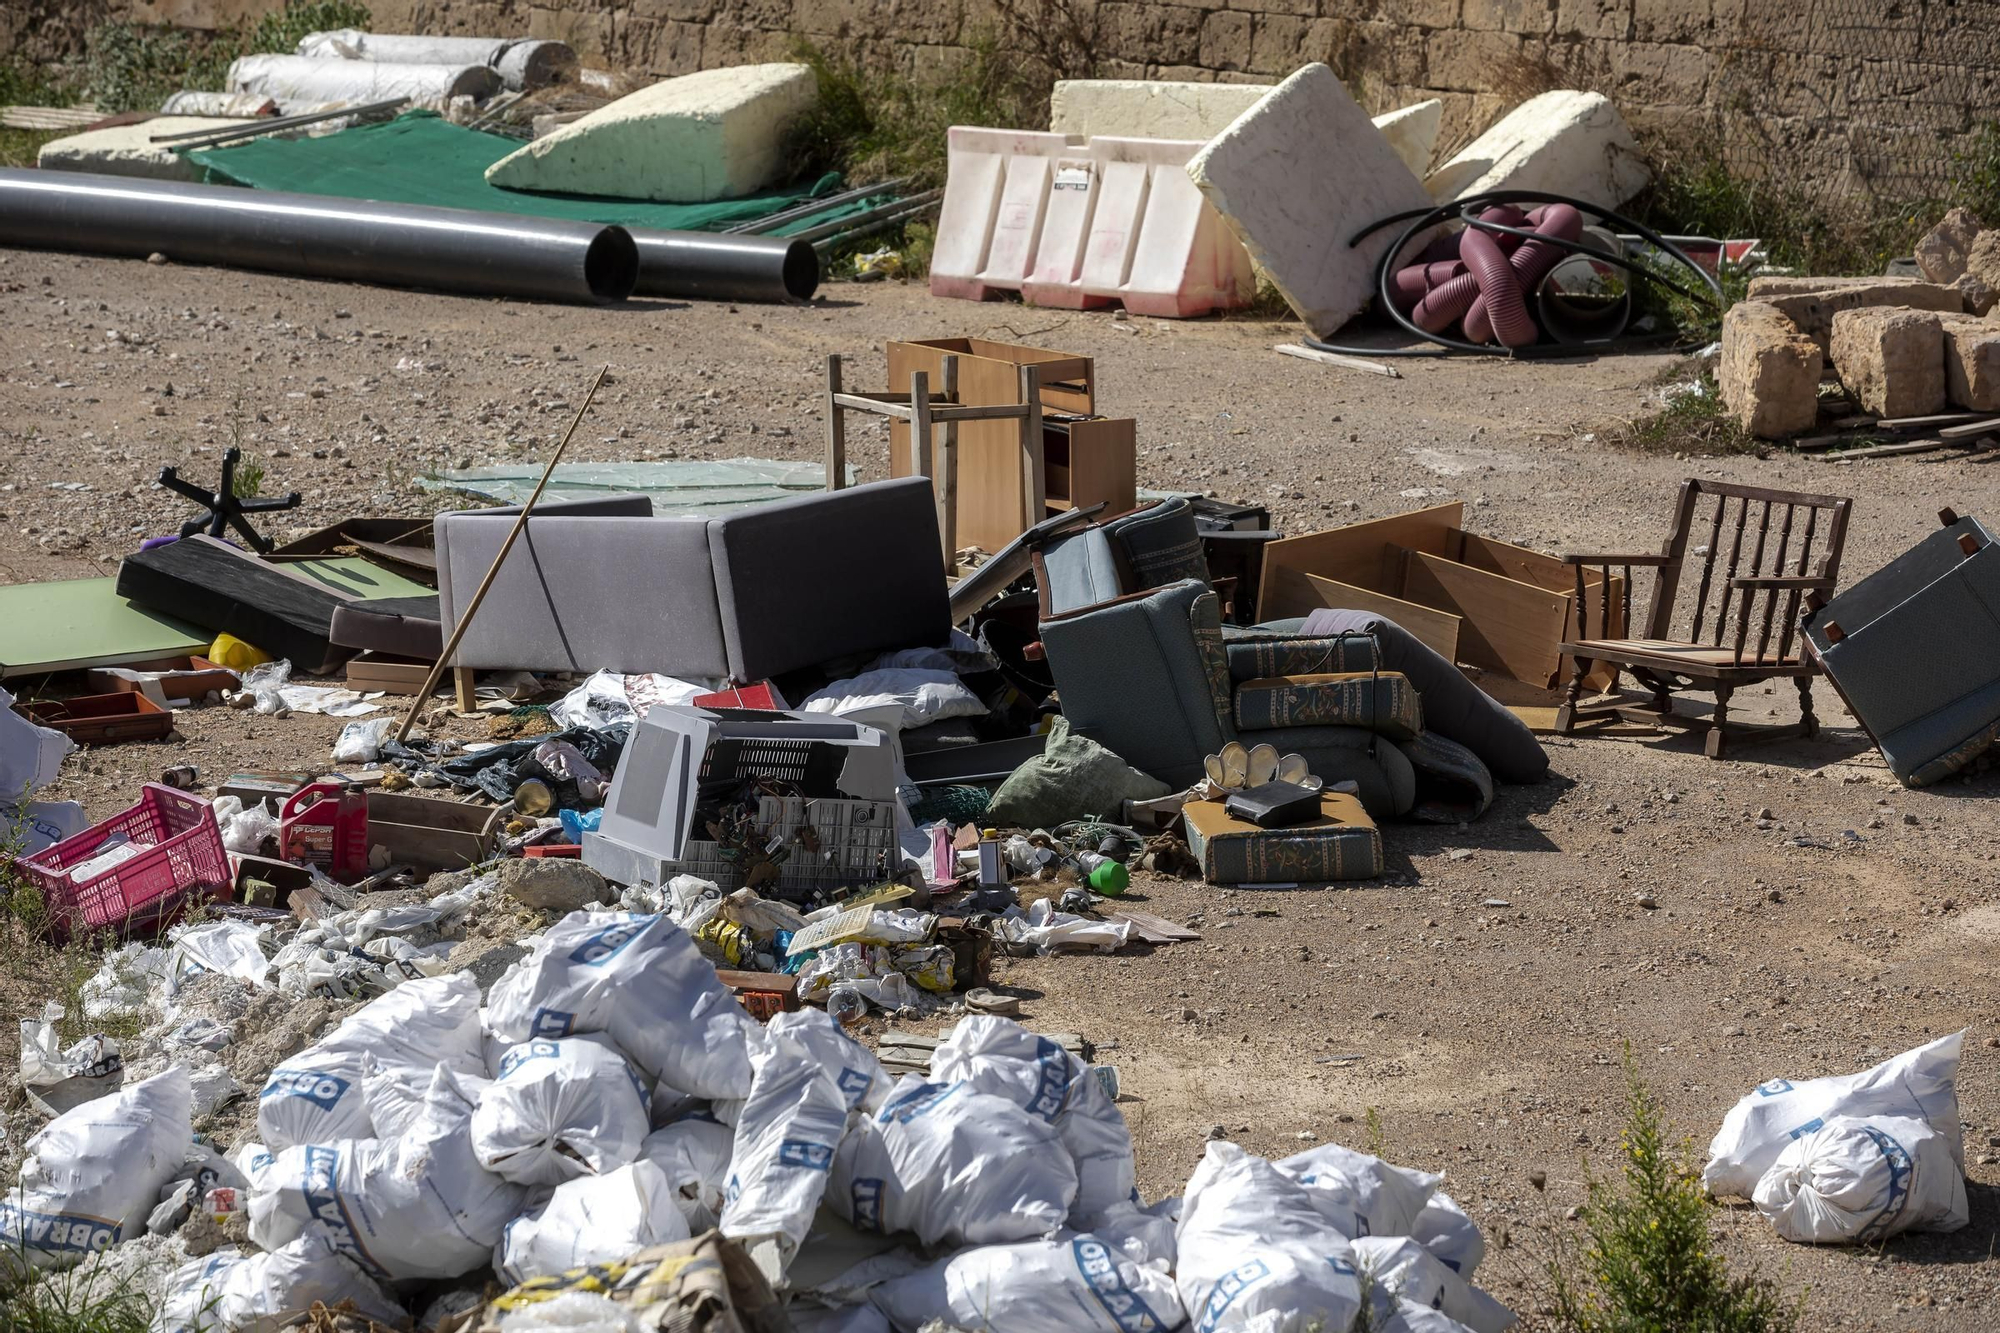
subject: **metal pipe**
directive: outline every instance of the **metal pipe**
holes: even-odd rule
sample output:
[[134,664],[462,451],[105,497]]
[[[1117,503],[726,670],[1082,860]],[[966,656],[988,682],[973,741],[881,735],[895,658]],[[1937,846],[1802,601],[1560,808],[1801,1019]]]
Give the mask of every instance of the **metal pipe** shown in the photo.
[[806,201],[776,213],[734,225],[723,230],[730,234],[763,234],[792,221],[812,216],[836,206],[879,194],[891,194],[908,183],[909,178],[897,178]]
[[409,101],[408,97],[396,97],[361,105],[281,117],[259,118],[252,124],[221,129],[210,128],[149,137],[150,143],[184,145],[191,148],[201,148],[241,138],[248,138],[343,117],[359,118],[370,114],[398,109]]
[[637,246],[623,227],[493,213],[75,173],[0,169],[0,245],[144,257],[156,251],[181,262],[238,267],[357,282],[496,296],[584,303],[619,302],[632,294],[640,270]]
[[936,210],[940,201],[928,200],[914,205],[902,211],[861,223],[846,231],[812,241],[814,249],[823,254],[841,245],[896,228]]
[[805,301],[813,295],[821,278],[819,259],[812,245],[804,240],[718,233],[703,233],[633,228],[630,234],[637,247],[638,267],[636,295],[729,301],[766,302]]
[[942,188],[893,201],[853,214],[792,233],[791,240],[815,241],[886,217],[897,216],[932,205],[942,198]]

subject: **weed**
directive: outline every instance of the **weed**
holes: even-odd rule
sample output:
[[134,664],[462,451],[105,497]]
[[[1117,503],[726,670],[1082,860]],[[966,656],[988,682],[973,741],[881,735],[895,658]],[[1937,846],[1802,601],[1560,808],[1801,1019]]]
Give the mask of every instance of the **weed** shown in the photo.
[[4,1327],[11,1333],[147,1333],[154,1314],[150,1301],[127,1278],[115,1277],[94,1262],[79,1268],[57,1273],[29,1272],[15,1292],[0,1291],[0,1305],[5,1311]]
[[1790,1333],[1799,1326],[1803,1301],[1790,1302],[1761,1274],[1734,1275],[1716,1245],[1690,1143],[1671,1144],[1661,1108],[1639,1074],[1628,1046],[1625,1056],[1628,1104],[1618,1154],[1619,1178],[1609,1181],[1588,1173],[1581,1243],[1557,1228],[1555,1246],[1542,1263],[1540,1276],[1556,1328],[1566,1333]]
[[[0,61],[0,106],[69,106],[76,101],[75,90],[45,67],[10,58]],[[69,130],[24,130],[0,128],[0,167],[29,167],[35,165],[40,148],[48,142],[73,132]]]
[[106,22],[89,32],[84,84],[99,108],[108,113],[127,110],[157,110],[167,97],[181,89],[219,90],[225,87],[229,64],[242,55],[267,52],[290,53],[308,32],[369,26],[371,16],[367,6],[347,0],[291,0],[281,9],[264,15],[247,35],[230,27],[207,35],[169,27],[152,27],[125,22]]
[[1604,437],[1610,445],[1642,452],[1712,456],[1756,453],[1765,446],[1747,433],[1725,407],[1712,374],[1690,362],[1681,362],[1675,378],[1684,383],[1691,373],[1695,388],[1675,393],[1670,385],[1660,410],[1607,430]]
[[1365,1152],[1378,1158],[1383,1158],[1387,1155],[1386,1138],[1379,1108],[1371,1106],[1366,1109],[1363,1121],[1366,1138]]
[[1951,156],[1953,183],[1948,202],[1968,209],[1982,219],[2000,219],[2000,121],[1986,120],[1978,125],[1968,145],[1954,151]]
[[253,456],[245,455],[239,461],[233,475],[232,492],[237,499],[245,499],[259,496],[266,476],[266,467]]

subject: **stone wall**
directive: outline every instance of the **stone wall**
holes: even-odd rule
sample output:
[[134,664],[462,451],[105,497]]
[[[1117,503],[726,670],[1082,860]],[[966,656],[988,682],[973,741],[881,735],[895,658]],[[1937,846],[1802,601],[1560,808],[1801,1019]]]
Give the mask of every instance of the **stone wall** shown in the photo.
[[[1311,59],[1331,62],[1374,112],[1435,95],[1446,102],[1440,149],[1448,152],[1525,96],[1553,87],[1587,87],[1610,94],[1637,128],[1712,135],[1746,171],[1778,161],[1838,196],[1868,190],[1893,199],[1920,196],[1952,169],[1951,156],[1981,121],[2000,115],[2000,0],[1194,0],[1013,0],[1017,4],[1094,5],[1100,73],[1110,76],[1271,82]],[[783,56],[796,36],[848,45],[871,61],[909,73],[946,72],[974,33],[996,27],[989,0],[372,0],[378,31],[517,32],[568,39],[588,57],[651,76]],[[214,27],[268,6],[270,0],[13,0],[0,6],[0,41],[38,55],[74,46],[80,14],[104,10],[143,21]]]

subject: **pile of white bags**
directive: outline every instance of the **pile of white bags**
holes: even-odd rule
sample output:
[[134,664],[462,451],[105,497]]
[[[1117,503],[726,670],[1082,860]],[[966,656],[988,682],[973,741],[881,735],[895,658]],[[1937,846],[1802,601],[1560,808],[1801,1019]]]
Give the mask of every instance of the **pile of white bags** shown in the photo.
[[481,1093],[471,1124],[472,1147],[482,1166],[511,1181],[529,1186],[554,1186],[584,1176],[606,1174],[635,1161],[650,1128],[648,1116],[649,1091],[618,1052],[600,1039],[577,1037],[554,1041],[538,1040],[516,1044],[501,1059],[498,1079]]
[[1710,1146],[1703,1181],[1710,1194],[1749,1197],[1783,1238],[1803,1243],[1872,1243],[1906,1230],[1953,1231],[1969,1223],[1956,1083],[1963,1032],[1944,1037],[1853,1075],[1824,1077],[1796,1083],[1779,1077],[1760,1085],[1730,1109]]
[[259,1333],[284,1327],[319,1303],[332,1307],[346,1300],[364,1317],[393,1328],[405,1322],[407,1317],[355,1263],[335,1250],[325,1236],[304,1236],[274,1251],[247,1256],[227,1247],[176,1270],[168,1280],[169,1296],[152,1322],[151,1333]]
[[503,1280],[516,1284],[537,1277],[554,1276],[573,1268],[622,1259],[645,1247],[688,1238],[691,1232],[675,1201],[672,1179],[659,1164],[643,1159],[605,1174],[580,1177],[557,1185],[546,1204],[507,1225],[493,1265]]

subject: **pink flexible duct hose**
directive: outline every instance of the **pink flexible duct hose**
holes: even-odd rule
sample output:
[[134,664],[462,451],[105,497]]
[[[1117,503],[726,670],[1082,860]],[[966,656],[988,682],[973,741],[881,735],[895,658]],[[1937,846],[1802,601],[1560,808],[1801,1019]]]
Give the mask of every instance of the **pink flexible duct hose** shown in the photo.
[[1478,280],[1479,298],[1465,315],[1465,334],[1469,341],[1486,342],[1497,336],[1499,343],[1510,348],[1533,344],[1539,333],[1527,310],[1518,281],[1508,258],[1492,236],[1475,228],[1466,228],[1461,241],[1461,253],[1472,275]]
[[1423,265],[1411,265],[1398,270],[1391,278],[1391,294],[1397,308],[1407,313],[1433,292],[1466,272],[1463,262],[1454,260]]
[[[1471,342],[1499,341],[1508,348],[1530,345],[1539,337],[1524,298],[1568,252],[1560,247],[1530,239],[1508,258],[1509,283],[1497,287],[1482,280],[1480,295],[1464,313],[1464,335]],[[1574,241],[1581,236],[1582,216],[1570,205],[1556,204],[1535,211],[1531,216],[1536,234]],[[1483,272],[1468,260],[1475,275]]]

